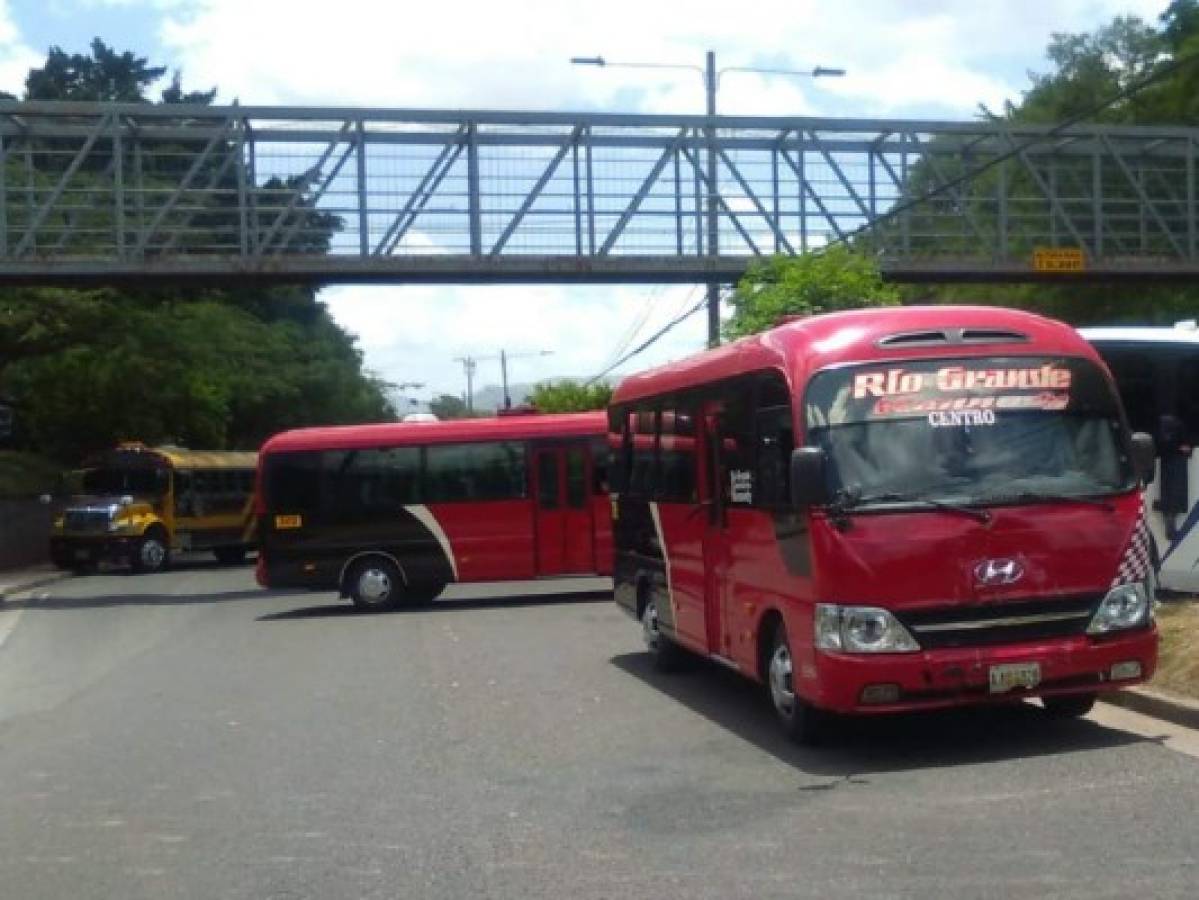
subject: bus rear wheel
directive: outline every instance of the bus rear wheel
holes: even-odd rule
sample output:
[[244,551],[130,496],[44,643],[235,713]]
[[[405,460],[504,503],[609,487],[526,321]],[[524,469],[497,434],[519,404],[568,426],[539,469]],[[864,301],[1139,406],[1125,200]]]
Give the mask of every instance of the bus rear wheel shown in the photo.
[[136,543],[131,556],[131,567],[134,572],[140,574],[156,573],[165,570],[169,564],[169,549],[166,536],[160,529],[151,529]]
[[392,608],[399,604],[404,597],[404,579],[398,567],[388,559],[381,557],[369,557],[354,564],[347,576],[346,591],[354,604],[360,609],[379,610]]
[[222,565],[238,565],[244,562],[246,555],[246,548],[238,546],[217,547],[213,551],[216,560]]
[[646,598],[641,617],[643,636],[647,650],[650,655],[654,669],[661,672],[677,671],[684,663],[683,650],[661,632],[657,600],[652,594]]
[[785,626],[780,620],[775,630],[766,667],[766,680],[775,714],[784,732],[793,740],[800,744],[813,745],[820,742],[826,729],[826,714],[808,704],[799,696],[794,687],[794,663]]

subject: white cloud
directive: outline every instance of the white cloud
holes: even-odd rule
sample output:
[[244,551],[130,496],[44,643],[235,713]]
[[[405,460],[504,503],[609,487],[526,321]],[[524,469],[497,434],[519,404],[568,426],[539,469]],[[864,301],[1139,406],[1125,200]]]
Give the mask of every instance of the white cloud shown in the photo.
[[[630,350],[700,298],[700,290],[691,286],[629,286],[579,287],[506,285],[449,289],[435,286],[341,287],[328,289],[321,295],[338,321],[358,335],[370,367],[394,382],[424,382],[427,386],[420,396],[445,392],[459,394],[464,390],[463,369],[456,356],[496,357],[501,349],[516,355],[552,349],[553,356],[514,359],[509,368],[512,381],[525,382],[548,378],[591,376],[612,361],[613,355],[634,324],[644,323],[627,345]],[[702,313],[689,318],[646,352],[616,371],[625,373],[693,353],[705,343],[705,320]],[[475,387],[500,383],[498,358],[481,361]]]
[[26,76],[31,67],[41,64],[44,60],[44,55],[37,53],[23,41],[7,0],[0,0],[0,89],[19,96],[23,90]]

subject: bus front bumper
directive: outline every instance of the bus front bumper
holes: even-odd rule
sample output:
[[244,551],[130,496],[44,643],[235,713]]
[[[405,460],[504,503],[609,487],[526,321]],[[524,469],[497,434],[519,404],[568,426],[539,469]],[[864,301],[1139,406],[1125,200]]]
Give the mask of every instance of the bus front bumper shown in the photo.
[[[984,703],[1010,702],[1027,697],[1092,693],[1114,690],[1150,680],[1157,665],[1158,634],[1155,626],[1133,632],[1096,638],[1083,635],[1046,641],[987,647],[931,650],[908,654],[855,655],[817,651],[813,671],[798,673],[796,687],[805,700],[821,708],[842,713],[887,713]],[[1005,676],[1015,676],[1019,684],[1004,685]]]
[[107,535],[76,536],[70,535],[50,537],[50,557],[54,565],[61,568],[70,568],[91,565],[101,562],[127,562],[135,551],[139,538],[135,536]]

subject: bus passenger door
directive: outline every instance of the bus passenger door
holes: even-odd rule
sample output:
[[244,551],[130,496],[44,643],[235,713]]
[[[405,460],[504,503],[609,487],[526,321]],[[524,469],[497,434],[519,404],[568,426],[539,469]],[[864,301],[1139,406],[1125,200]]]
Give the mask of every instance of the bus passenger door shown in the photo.
[[729,552],[726,533],[727,513],[725,497],[722,488],[723,481],[722,472],[723,467],[721,447],[722,438],[718,414],[719,404],[705,405],[704,424],[703,480],[705,493],[702,498],[707,508],[706,526],[703,541],[704,601],[707,651],[725,657],[722,647],[725,627],[723,605],[724,588],[729,574]]
[[536,575],[541,576],[589,573],[595,571],[593,512],[589,499],[591,475],[588,447],[580,445],[540,447],[534,453],[534,505],[536,552]]

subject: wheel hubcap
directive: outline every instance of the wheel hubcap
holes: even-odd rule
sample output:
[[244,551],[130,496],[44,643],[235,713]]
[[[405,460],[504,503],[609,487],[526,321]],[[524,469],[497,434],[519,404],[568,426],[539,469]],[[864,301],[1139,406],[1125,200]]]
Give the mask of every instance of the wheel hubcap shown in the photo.
[[793,713],[795,706],[795,698],[792,678],[793,674],[792,661],[788,648],[785,644],[776,648],[771,659],[769,669],[769,684],[773,702],[776,708],[780,713],[789,716]]
[[358,591],[361,598],[370,603],[376,603],[384,601],[389,597],[392,589],[391,579],[387,573],[381,570],[372,568],[364,571],[360,576],[358,582]]
[[642,615],[643,635],[648,650],[655,651],[659,648],[660,636],[658,617],[655,601],[649,600]]
[[143,542],[140,552],[141,561],[147,568],[158,568],[162,563],[165,557],[165,548],[159,541],[151,539]]

